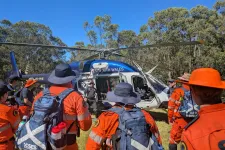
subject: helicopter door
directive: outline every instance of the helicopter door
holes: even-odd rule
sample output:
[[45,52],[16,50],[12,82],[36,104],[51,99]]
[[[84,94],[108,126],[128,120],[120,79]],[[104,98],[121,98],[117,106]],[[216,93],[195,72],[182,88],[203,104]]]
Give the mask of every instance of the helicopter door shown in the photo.
[[127,83],[128,82],[126,77],[123,73],[119,72],[119,74],[120,82],[124,82]]

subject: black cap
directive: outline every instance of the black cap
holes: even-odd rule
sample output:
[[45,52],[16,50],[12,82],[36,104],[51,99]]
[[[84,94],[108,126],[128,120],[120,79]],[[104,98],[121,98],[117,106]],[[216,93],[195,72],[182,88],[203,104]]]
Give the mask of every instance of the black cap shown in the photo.
[[168,82],[172,83],[176,81],[173,79],[168,79]]
[[9,76],[9,79],[12,80],[20,80],[20,79],[17,75],[13,74]]
[[0,81],[0,93],[2,93],[10,91],[10,90],[4,82]]

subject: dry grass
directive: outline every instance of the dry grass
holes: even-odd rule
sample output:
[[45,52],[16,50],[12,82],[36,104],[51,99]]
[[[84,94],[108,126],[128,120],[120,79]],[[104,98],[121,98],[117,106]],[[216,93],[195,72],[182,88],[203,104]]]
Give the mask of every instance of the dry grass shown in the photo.
[[[167,114],[166,110],[160,109],[152,109],[148,111],[150,112],[150,113],[156,121],[157,125],[159,129],[160,134],[162,138],[163,146],[165,150],[168,150],[169,135],[170,127],[167,123],[166,120],[167,122]],[[91,130],[90,130],[86,132],[81,131],[81,135],[77,140],[77,142],[79,146],[79,150],[85,150],[85,145],[89,134]]]

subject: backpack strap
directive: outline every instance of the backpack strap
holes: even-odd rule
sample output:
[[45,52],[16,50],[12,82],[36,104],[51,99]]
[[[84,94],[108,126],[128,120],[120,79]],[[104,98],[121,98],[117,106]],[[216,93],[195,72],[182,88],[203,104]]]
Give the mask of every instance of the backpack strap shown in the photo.
[[125,131],[125,127],[122,123],[120,117],[121,119],[122,114],[126,111],[124,107],[120,108],[122,107],[113,107],[108,110],[116,113],[119,115],[119,126],[118,126],[121,130]]
[[11,91],[15,91],[9,84],[7,85],[8,89],[10,89]]
[[75,90],[71,88],[64,90],[63,92],[58,95],[58,97],[60,101],[59,102],[61,106],[62,101],[72,92]]
[[113,107],[111,108],[107,111],[111,111],[117,113],[119,116],[126,110],[122,107]]
[[182,86],[181,88],[184,92],[188,92],[190,90],[188,90]]
[[125,108],[124,107],[120,108],[122,107],[113,107],[111,108],[107,111],[112,111],[116,113],[120,116],[126,111],[141,111],[141,109],[137,107],[135,107],[130,110],[125,110]]
[[43,91],[43,95],[51,94],[50,93],[50,92],[49,88],[45,88]]
[[185,131],[187,129],[195,122],[199,119],[199,115],[196,116],[198,117],[196,117],[184,127]]
[[[63,106],[62,108],[62,103],[65,98],[72,92],[75,90],[71,88],[70,88],[68,89],[67,89],[62,92],[57,96],[59,100],[59,108],[61,111],[61,113],[63,113],[62,110]],[[68,133],[72,127],[74,125],[75,121],[73,121],[67,130],[66,133]],[[76,125],[78,129],[79,131],[79,127]]]

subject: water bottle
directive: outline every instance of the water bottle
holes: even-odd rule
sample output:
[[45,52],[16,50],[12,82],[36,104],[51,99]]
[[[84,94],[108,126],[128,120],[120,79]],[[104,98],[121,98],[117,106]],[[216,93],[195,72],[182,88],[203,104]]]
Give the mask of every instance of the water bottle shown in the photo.
[[58,124],[58,128],[61,130],[62,134],[66,134],[66,123],[65,122],[61,122]]
[[51,137],[53,140],[57,140],[61,139],[61,129],[57,126],[56,126],[52,128],[51,133]]
[[23,116],[22,120],[19,125],[18,129],[19,129],[27,122],[28,116]]

